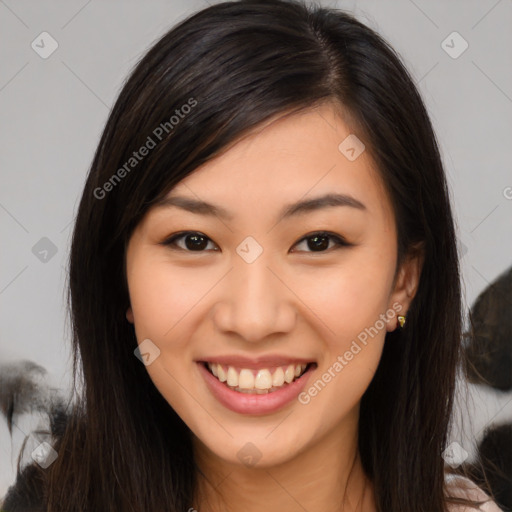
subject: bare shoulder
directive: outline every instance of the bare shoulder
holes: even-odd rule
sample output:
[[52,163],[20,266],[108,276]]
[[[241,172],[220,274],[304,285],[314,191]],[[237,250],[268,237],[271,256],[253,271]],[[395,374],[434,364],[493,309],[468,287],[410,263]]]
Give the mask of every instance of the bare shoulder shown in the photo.
[[479,509],[472,508],[462,505],[450,504],[448,508],[450,512],[474,512],[478,510],[482,512],[504,512],[497,505],[484,491],[468,478],[458,475],[447,474],[445,479],[447,492],[450,496],[464,498],[479,501],[484,501],[486,502],[481,504]]

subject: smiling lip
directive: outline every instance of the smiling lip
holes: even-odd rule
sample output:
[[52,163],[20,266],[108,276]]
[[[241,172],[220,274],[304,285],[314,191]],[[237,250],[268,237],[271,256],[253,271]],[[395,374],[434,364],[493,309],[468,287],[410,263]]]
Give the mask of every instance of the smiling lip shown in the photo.
[[[317,366],[315,363],[309,365],[304,374],[290,383],[275,391],[264,394],[253,394],[243,393],[230,389],[226,384],[219,381],[207,368],[203,361],[196,361],[199,371],[203,377],[209,390],[212,394],[222,405],[231,410],[238,413],[255,415],[272,413],[280,409],[294,400],[304,388],[312,373]],[[231,358],[228,361],[237,361],[247,365],[247,359],[243,360]],[[276,359],[272,362],[279,362],[283,359]],[[293,360],[295,361],[307,363],[307,361],[297,360]],[[286,363],[291,360],[287,358]]]

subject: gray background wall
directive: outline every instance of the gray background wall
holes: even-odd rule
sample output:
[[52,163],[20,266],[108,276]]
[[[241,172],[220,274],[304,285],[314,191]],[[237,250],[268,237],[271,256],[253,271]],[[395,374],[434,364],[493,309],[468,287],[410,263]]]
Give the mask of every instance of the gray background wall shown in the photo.
[[[149,45],[179,20],[210,3],[202,0],[145,1],[56,1],[0,0],[0,231],[1,237],[0,294],[0,363],[29,358],[47,369],[49,384],[64,389],[70,384],[69,334],[64,303],[67,256],[73,219],[87,170],[107,116],[126,75]],[[470,306],[478,294],[512,263],[512,176],[510,164],[512,133],[512,2],[508,0],[453,0],[341,1],[320,2],[354,12],[359,18],[383,34],[398,51],[413,74],[425,100],[439,138],[456,211],[466,303]],[[475,443],[489,422],[512,418],[512,393],[496,394],[481,386],[470,386],[470,400],[461,399],[456,416],[456,427],[452,437],[472,455]],[[0,420],[0,497],[12,481],[15,457],[25,434],[35,427],[34,419],[19,417],[11,440],[4,422]],[[56,43],[57,49],[47,56]]]

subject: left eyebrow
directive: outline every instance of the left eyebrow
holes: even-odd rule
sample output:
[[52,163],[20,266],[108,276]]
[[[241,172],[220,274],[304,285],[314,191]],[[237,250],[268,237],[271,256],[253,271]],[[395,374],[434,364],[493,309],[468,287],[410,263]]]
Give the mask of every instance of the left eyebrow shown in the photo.
[[[345,206],[357,209],[363,211],[367,210],[364,204],[352,196],[345,194],[328,194],[320,197],[299,201],[285,206],[278,216],[277,222],[287,218],[326,208]],[[167,196],[153,205],[157,208],[172,207],[177,207],[195,214],[209,216],[216,216],[223,219],[232,220],[235,216],[219,205],[214,205],[210,203],[188,197],[180,196]]]

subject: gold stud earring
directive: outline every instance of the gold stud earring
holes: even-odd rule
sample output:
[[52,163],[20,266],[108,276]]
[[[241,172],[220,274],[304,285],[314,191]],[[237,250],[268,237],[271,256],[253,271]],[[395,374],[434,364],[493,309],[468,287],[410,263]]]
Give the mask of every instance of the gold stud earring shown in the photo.
[[400,325],[400,328],[403,328],[406,322],[406,317],[401,315],[398,316],[398,321]]

